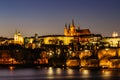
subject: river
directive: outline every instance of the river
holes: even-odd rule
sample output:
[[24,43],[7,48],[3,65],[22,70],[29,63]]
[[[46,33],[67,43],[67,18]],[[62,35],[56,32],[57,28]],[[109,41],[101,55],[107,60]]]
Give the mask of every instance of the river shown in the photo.
[[68,69],[60,68],[45,67],[31,68],[20,68],[10,67],[8,68],[0,68],[0,80],[64,80],[62,79],[67,80],[71,80],[75,79],[76,80],[76,79],[83,80],[119,80],[120,78],[120,70],[114,69],[115,70],[111,69],[107,69],[97,70],[79,69],[74,69],[66,68]]

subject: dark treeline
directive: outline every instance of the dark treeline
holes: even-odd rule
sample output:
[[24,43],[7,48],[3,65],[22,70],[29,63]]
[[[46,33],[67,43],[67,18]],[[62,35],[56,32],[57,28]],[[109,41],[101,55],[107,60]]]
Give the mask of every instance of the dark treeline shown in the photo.
[[[38,48],[35,49],[25,48],[22,46],[18,44],[10,44],[8,45],[1,45],[0,48],[0,58],[14,58],[16,61],[24,63],[32,63],[38,58],[40,58],[40,55],[43,50],[44,52],[44,49]],[[2,56],[5,54],[6,54],[6,56]]]
[[[0,45],[0,59],[3,59],[4,61],[4,62],[0,62],[0,64],[15,64],[12,62],[13,63],[9,63],[5,62],[7,60],[11,58],[15,60],[15,61],[19,63],[16,64],[46,64],[47,63],[41,63],[39,61],[39,59],[44,59],[44,58],[48,60],[48,63],[47,64],[52,65],[50,66],[63,65],[65,64],[65,61],[67,57],[66,58],[67,52],[66,53],[67,49],[67,46],[63,46],[51,45],[44,45],[44,47],[42,48],[33,48],[35,49],[30,48],[26,48],[18,44],[10,44],[8,45]],[[57,54],[57,48],[59,48],[61,50],[59,54]],[[49,54],[51,53],[46,53],[51,51],[50,50],[54,52],[55,53]],[[34,62],[37,61],[37,63]]]

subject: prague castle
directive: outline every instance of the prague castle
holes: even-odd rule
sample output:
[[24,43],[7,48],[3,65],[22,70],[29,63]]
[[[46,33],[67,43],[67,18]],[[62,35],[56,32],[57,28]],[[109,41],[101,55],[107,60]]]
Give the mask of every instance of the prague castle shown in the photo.
[[66,23],[65,25],[64,30],[64,35],[67,36],[76,36],[81,35],[90,34],[90,30],[88,29],[80,29],[80,28],[79,26],[77,30],[76,27],[74,24],[74,20],[72,20],[72,25],[71,23],[68,27]]
[[[89,37],[87,36],[91,36],[91,33],[89,29],[80,29],[80,27],[76,28],[75,23],[74,25],[74,20],[72,20],[72,22],[68,27],[66,23],[65,25],[64,28],[64,34],[62,35],[50,35],[40,36],[39,35],[38,40],[36,43],[35,36],[33,37],[26,38],[24,39],[20,33],[21,32],[16,32],[14,35],[14,43],[17,44],[23,45],[24,44],[29,46],[30,44],[33,45],[37,45],[39,41],[40,44],[54,44],[58,45],[61,44],[62,41],[62,45],[68,45],[72,42],[71,41],[77,40],[75,41],[80,42],[82,41],[82,43],[84,39],[85,40],[89,41],[89,38],[92,39]],[[98,35],[97,37],[99,37]]]
[[[21,55],[23,57],[25,56],[23,54],[27,53],[28,54],[29,52],[28,58],[26,58],[26,63],[34,59],[32,59],[33,54],[38,55],[40,56],[38,57],[37,57],[35,61],[31,61],[38,64],[48,64],[50,61],[50,64],[61,65],[65,64],[66,66],[70,66],[70,67],[74,66],[91,67],[100,67],[105,68],[103,67],[114,68],[120,68],[120,37],[117,32],[113,32],[112,36],[110,37],[102,37],[102,35],[98,34],[91,34],[90,30],[88,29],[82,29],[74,24],[74,20],[72,20],[72,22],[69,26],[66,24],[65,23],[64,30],[64,34],[60,35],[50,35],[38,36],[36,33],[34,36],[28,37],[23,37],[20,32],[16,31],[14,35],[14,38],[11,38],[9,39],[1,37],[0,40],[0,64],[4,64],[2,63],[9,64],[19,64],[24,63],[25,59],[24,61],[22,57],[21,59]],[[23,48],[16,47],[18,44]],[[53,57],[55,61],[52,64],[51,62],[53,61]],[[10,49],[7,47],[5,46],[10,46]],[[14,53],[16,55],[11,55],[12,52],[12,54]],[[17,48],[15,50],[13,47],[15,47]],[[17,45],[13,45],[13,44],[17,44]],[[13,48],[12,51],[11,48]],[[42,52],[40,51],[43,50]]]

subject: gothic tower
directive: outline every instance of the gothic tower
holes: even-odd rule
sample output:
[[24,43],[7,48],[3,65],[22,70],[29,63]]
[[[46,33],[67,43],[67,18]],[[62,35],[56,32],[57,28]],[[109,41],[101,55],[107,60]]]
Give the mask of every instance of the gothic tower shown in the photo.
[[68,34],[67,24],[65,24],[64,31],[64,35],[67,36]]
[[17,30],[14,35],[14,43],[17,44],[23,45],[22,44],[24,43],[24,39],[20,33],[21,32],[17,32]]
[[74,20],[72,20],[72,24],[70,26],[70,35],[72,36],[76,35],[76,31],[74,23]]

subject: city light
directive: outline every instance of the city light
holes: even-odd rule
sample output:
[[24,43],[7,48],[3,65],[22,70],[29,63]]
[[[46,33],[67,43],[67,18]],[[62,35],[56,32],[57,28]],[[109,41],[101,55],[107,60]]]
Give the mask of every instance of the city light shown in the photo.
[[[16,31],[14,35],[14,38],[12,39],[1,37],[0,44],[0,56],[1,56],[0,60],[0,64],[5,65],[3,64],[12,65],[20,65],[31,64],[39,66],[42,65],[42,66],[67,67],[71,67],[94,68],[98,67],[105,68],[120,68],[119,60],[119,56],[120,52],[119,45],[120,38],[117,33],[111,34],[114,36],[110,37],[102,37],[102,35],[100,34],[94,34],[88,29],[83,29],[79,28],[77,29],[73,19],[72,22],[70,26],[65,25],[64,31],[64,35],[48,35],[40,36],[37,34],[36,34],[32,37],[26,37],[24,38],[20,32]],[[52,70],[51,69],[50,74],[52,74]]]

